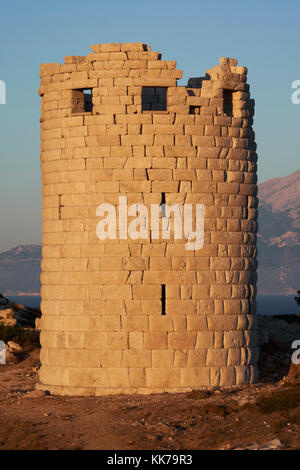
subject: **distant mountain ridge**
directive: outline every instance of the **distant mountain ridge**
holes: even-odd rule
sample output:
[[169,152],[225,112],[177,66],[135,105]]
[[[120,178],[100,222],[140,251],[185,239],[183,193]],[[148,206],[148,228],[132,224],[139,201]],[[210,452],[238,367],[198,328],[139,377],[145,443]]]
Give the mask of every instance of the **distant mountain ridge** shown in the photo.
[[258,270],[258,293],[263,294],[295,294],[300,288],[300,169],[294,173],[285,177],[275,178],[258,185],[259,211],[258,254],[259,265]]
[[[258,270],[258,294],[295,294],[300,288],[300,170],[286,177],[275,178],[258,185],[259,211],[258,256],[259,263]],[[41,245],[20,245],[0,254],[0,292],[5,295],[40,294]]]
[[300,170],[299,170],[285,177],[274,178],[258,185],[259,187],[259,195],[265,205],[269,206],[273,211],[284,212],[288,211],[290,218],[294,220],[295,226],[300,227],[300,203],[299,199],[300,183]]
[[0,292],[4,295],[9,296],[29,294],[39,294],[41,286],[40,282],[41,264],[41,245],[26,244],[28,245],[19,245],[16,247],[7,251],[0,253]]

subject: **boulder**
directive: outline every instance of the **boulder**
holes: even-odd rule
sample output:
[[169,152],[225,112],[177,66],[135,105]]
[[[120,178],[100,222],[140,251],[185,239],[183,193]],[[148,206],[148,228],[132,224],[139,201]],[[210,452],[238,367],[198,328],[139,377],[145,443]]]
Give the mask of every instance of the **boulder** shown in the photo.
[[9,351],[16,352],[22,352],[23,350],[23,348],[17,343],[13,341],[8,341],[7,343],[8,349]]
[[6,298],[0,293],[0,323],[3,323],[7,326],[17,326],[24,327],[29,326],[34,328],[36,319],[41,318],[41,313],[40,309],[33,308],[27,307],[22,304],[16,303]]

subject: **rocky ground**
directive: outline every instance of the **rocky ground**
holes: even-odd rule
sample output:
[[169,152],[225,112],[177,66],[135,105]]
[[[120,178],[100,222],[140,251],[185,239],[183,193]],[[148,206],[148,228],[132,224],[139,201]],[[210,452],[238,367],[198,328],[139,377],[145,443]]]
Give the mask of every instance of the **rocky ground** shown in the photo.
[[[10,363],[0,366],[0,449],[152,449],[172,450],[213,449],[300,449],[300,365],[291,365],[291,342],[300,337],[300,317],[274,318],[261,317],[260,324],[263,340],[260,362],[261,380],[258,384],[224,390],[216,389],[208,391],[196,390],[190,393],[143,396],[116,396],[83,398],[57,397],[34,389],[39,365],[39,348],[34,331],[31,327],[21,328],[24,334],[10,338]],[[9,338],[9,328],[17,328],[11,325],[6,332]]]
[[33,308],[27,307],[22,304],[19,304],[14,302],[0,294],[0,323],[9,326],[26,327],[30,327],[35,328],[35,323],[37,318],[40,318],[41,314],[40,309]]

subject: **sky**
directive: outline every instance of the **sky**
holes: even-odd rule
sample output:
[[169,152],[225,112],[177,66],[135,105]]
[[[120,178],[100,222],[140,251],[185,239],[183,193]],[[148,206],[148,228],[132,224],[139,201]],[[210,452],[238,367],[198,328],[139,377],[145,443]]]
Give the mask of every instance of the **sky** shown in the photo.
[[177,68],[184,71],[183,77],[177,84],[186,85],[189,77],[201,76],[224,56],[237,58],[240,65],[247,66],[251,93],[256,102],[254,122],[259,160],[258,165],[258,176],[260,182],[276,177],[285,176],[299,169],[300,106],[292,103],[292,82],[300,79],[299,38],[300,0],[253,0],[246,2],[238,0],[190,0],[186,2],[175,0],[152,0],[148,3],[141,0],[119,0],[109,1],[84,0],[21,1],[1,2],[0,15],[0,80],[6,83],[6,104],[0,104],[0,252],[24,243],[41,243],[41,227],[40,138],[39,133],[40,101],[39,94],[39,63],[62,62],[65,55],[85,55],[91,51],[89,45],[108,42],[142,42],[150,45],[152,50],[161,52],[164,60],[177,60]]

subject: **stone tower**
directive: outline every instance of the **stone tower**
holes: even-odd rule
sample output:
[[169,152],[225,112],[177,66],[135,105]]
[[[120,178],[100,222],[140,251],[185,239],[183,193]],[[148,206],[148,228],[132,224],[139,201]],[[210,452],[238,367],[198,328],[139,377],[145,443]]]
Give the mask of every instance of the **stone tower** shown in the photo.
[[[42,274],[41,365],[38,387],[62,395],[92,395],[189,391],[195,388],[247,384],[256,380],[258,350],[255,314],[257,204],[256,149],[252,127],[254,108],[246,81],[247,68],[237,65],[237,59],[221,58],[220,64],[208,70],[205,77],[189,79],[188,86],[176,86],[183,72],[176,69],[176,61],[161,61],[161,54],[140,43],[94,44],[86,57],[67,56],[64,63],[41,64],[41,150],[43,193],[43,249]],[[145,224],[139,235],[132,237],[117,223],[120,218],[120,199],[131,207],[142,205],[150,212],[154,206],[167,223],[165,234],[154,236],[152,226]],[[186,249],[188,234],[179,238],[175,232],[175,211],[166,213],[166,208],[198,205],[204,209],[204,245],[194,249]],[[100,204],[115,208],[114,236],[99,238]]]

